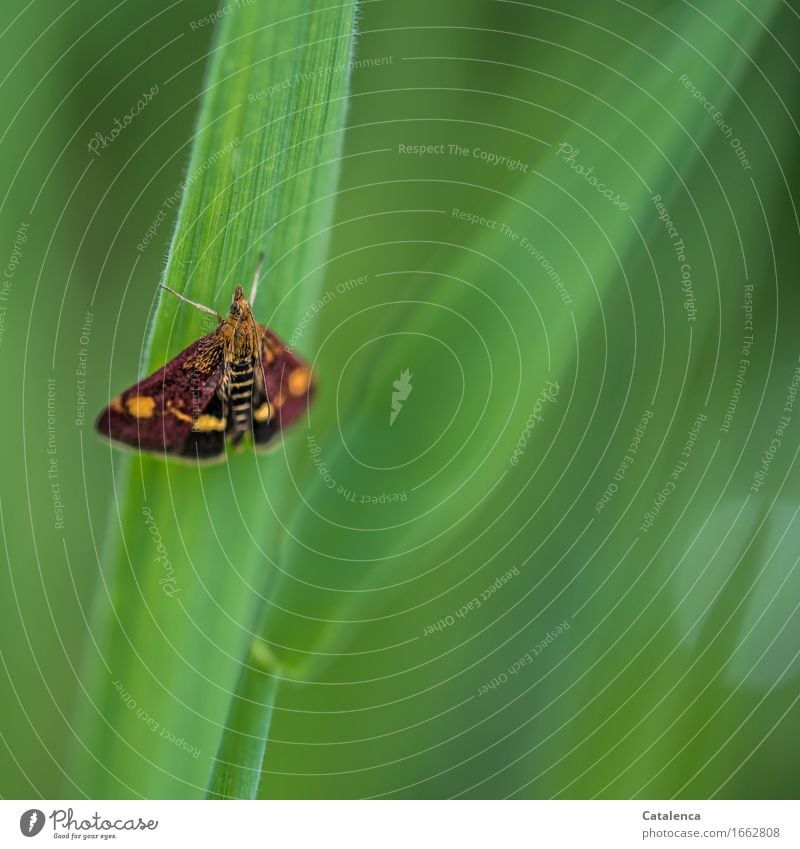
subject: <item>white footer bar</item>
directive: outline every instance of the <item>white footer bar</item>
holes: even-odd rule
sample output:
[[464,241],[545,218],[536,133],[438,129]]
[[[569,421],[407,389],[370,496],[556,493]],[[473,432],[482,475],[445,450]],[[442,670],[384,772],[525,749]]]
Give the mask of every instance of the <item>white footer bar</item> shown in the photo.
[[1,847],[78,844],[161,847],[214,845],[229,849],[240,846],[295,847],[323,846],[327,849],[426,849],[432,847],[491,849],[550,847],[615,849],[637,846],[672,847],[739,845],[743,847],[800,847],[800,803],[793,801],[380,801],[214,801],[1,801],[0,806],[0,843]]

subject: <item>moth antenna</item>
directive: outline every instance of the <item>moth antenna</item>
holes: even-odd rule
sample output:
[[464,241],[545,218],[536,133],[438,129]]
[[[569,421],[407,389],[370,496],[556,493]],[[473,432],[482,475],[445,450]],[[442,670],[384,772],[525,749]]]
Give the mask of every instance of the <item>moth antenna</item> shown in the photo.
[[265,255],[264,251],[262,250],[259,255],[249,299],[249,302],[251,306],[253,305],[257,292],[259,280],[263,267]]
[[216,311],[206,306],[190,300],[171,288],[163,284],[160,284],[161,287],[183,301],[193,306],[199,310],[215,316],[219,321],[223,320],[221,315]]

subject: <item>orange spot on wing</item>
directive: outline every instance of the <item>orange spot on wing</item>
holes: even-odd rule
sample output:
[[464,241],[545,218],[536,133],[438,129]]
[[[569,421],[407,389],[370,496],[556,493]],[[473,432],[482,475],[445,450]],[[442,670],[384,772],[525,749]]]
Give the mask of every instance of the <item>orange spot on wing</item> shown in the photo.
[[272,416],[272,409],[269,402],[265,402],[253,412],[253,419],[258,422],[266,422],[270,420]]
[[289,375],[287,380],[289,392],[296,397],[306,394],[310,385],[311,377],[309,369],[301,366],[294,369]]
[[223,431],[225,428],[225,420],[208,414],[203,414],[196,419],[192,429],[195,431]]
[[180,420],[188,422],[192,422],[193,420],[191,416],[177,409],[168,401],[168,408],[170,413]]
[[130,414],[138,418],[149,418],[153,416],[155,409],[155,399],[148,396],[133,396],[124,401]]

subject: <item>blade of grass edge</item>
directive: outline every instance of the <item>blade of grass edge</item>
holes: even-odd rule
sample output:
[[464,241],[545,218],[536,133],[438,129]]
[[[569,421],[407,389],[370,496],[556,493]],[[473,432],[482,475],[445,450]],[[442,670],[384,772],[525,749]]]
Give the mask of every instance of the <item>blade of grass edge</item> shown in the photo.
[[231,706],[209,785],[207,799],[255,799],[262,769],[282,668],[266,644],[257,639],[252,643],[248,662],[244,665]]

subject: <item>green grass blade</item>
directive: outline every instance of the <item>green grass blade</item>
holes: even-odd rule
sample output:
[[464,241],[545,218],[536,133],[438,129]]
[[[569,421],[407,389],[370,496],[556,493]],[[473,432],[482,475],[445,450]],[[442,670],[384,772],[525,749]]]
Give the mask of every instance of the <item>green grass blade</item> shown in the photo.
[[[93,622],[93,649],[87,663],[85,701],[80,704],[80,746],[73,765],[84,793],[95,798],[139,795],[155,798],[199,797],[205,794],[241,665],[252,639],[248,629],[262,601],[259,592],[272,565],[272,536],[264,532],[269,509],[265,468],[279,465],[244,453],[219,466],[201,469],[161,463],[148,457],[125,458],[116,474],[116,502],[102,558],[104,579]],[[321,11],[308,0],[300,3],[236,3],[219,22],[175,231],[166,268],[166,282],[189,298],[224,311],[235,283],[249,286],[259,251],[266,250],[265,276],[254,311],[259,319],[287,336],[317,285],[314,272],[322,262],[340,153],[355,3],[350,1]],[[159,301],[143,371],[154,369],[209,329],[207,317],[167,295]],[[292,437],[283,451],[283,463],[292,462]],[[228,722],[237,723],[239,701],[232,708]],[[168,211],[178,199],[172,195],[161,208]],[[110,450],[108,464],[119,461]]]
[[252,644],[248,661],[244,666],[231,707],[209,787],[208,798],[229,799],[256,798],[281,672],[273,654],[263,642],[256,640]]

